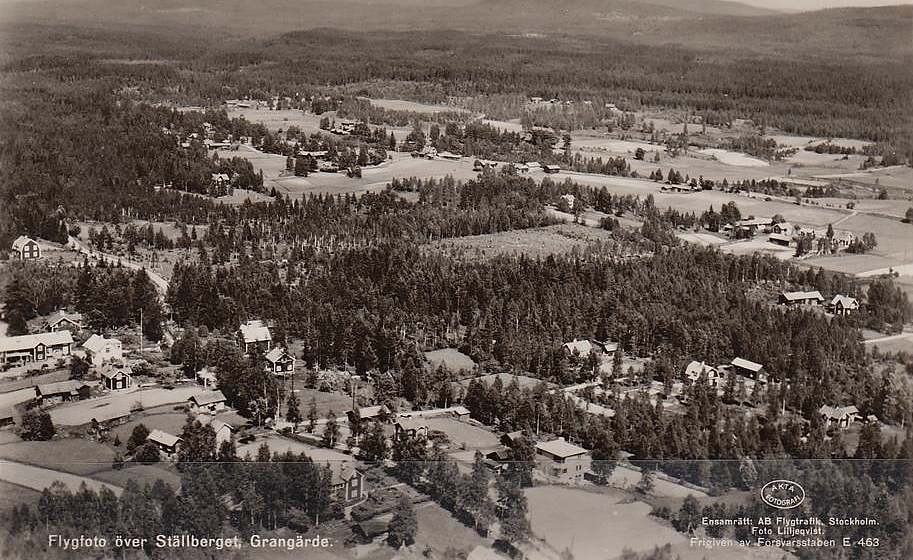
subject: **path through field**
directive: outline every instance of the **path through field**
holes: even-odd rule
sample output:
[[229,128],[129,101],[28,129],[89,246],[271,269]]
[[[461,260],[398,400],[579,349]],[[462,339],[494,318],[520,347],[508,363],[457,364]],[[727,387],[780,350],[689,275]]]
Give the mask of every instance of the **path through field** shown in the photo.
[[18,485],[40,491],[50,486],[56,481],[62,482],[72,491],[76,491],[83,482],[91,489],[98,491],[103,487],[107,487],[119,496],[122,491],[121,487],[76,475],[11,461],[3,460],[0,463],[0,479]]

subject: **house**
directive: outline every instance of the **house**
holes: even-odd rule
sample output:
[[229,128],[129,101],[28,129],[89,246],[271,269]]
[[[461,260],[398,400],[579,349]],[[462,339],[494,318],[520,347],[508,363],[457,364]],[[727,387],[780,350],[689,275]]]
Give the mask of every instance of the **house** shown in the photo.
[[575,338],[574,340],[563,344],[563,348],[566,353],[570,355],[577,355],[581,357],[586,357],[596,351],[596,346],[588,340],[579,340]]
[[722,379],[722,377],[718,369],[707,365],[702,361],[691,361],[686,367],[685,372],[685,376],[693,383],[697,381],[702,375],[705,375],[708,383],[712,387],[716,387]]
[[469,418],[472,412],[467,408],[463,406],[456,406],[451,408],[451,412],[453,416],[460,420]]
[[824,302],[824,298],[817,289],[816,291],[804,291],[782,292],[780,295],[778,300],[781,305],[799,305],[803,304],[810,305],[818,305]]
[[87,383],[77,380],[69,380],[52,383],[42,384],[35,386],[36,398],[41,404],[52,402],[57,402],[77,400],[84,400],[90,396],[91,387]]
[[70,355],[73,342],[72,334],[66,330],[60,331],[0,338],[0,365],[11,364],[22,364],[32,362],[43,362],[50,359],[59,358]]
[[536,444],[536,463],[539,470],[549,477],[556,479],[561,483],[576,484],[583,482],[584,478],[584,473],[589,471],[591,459],[586,450],[580,447],[565,441],[563,437],[559,437],[558,439],[546,442],[540,442]]
[[827,310],[836,315],[846,315],[859,310],[859,302],[854,298],[837,294],[827,305]]
[[545,164],[541,166],[541,167],[544,172],[548,174],[551,174],[560,172],[561,170],[560,166],[556,165]]
[[856,239],[856,237],[852,232],[840,230],[842,231],[835,231],[831,240],[832,246],[834,250],[845,249],[849,247]]
[[276,375],[284,377],[293,374],[295,365],[295,358],[280,346],[276,346],[265,355],[267,366],[267,370]]
[[795,229],[793,225],[787,222],[781,222],[770,225],[770,229],[771,233],[776,234],[787,237],[791,240]]
[[180,437],[165,432],[154,428],[147,436],[146,440],[157,445],[161,451],[170,454],[175,453],[181,441]]
[[823,405],[818,412],[825,424],[828,428],[835,426],[842,429],[860,420],[859,409],[855,406],[833,407],[827,405]]
[[123,368],[117,367],[113,367],[109,365],[100,371],[104,387],[110,390],[117,390],[129,388],[132,384],[133,379],[131,373]]
[[77,313],[70,314],[63,310],[59,310],[45,321],[42,325],[42,330],[46,332],[56,332],[62,330],[67,330],[73,332],[77,332],[83,329],[82,320],[82,315]]
[[420,419],[410,418],[398,418],[394,423],[395,435],[397,438],[401,438],[405,436],[415,437],[419,435],[423,435],[427,436],[429,426]]
[[506,433],[502,435],[500,440],[503,445],[507,447],[511,447],[515,442],[524,437],[523,431],[519,430],[512,432]]
[[767,373],[762,365],[740,357],[732,359],[731,364],[730,364],[736,374],[740,375],[763,382],[765,382],[767,378]]
[[192,396],[188,400],[190,407],[193,412],[202,412],[206,411],[215,412],[223,410],[226,405],[226,398],[220,390],[216,390]]
[[218,187],[222,187],[226,185],[230,182],[230,178],[227,174],[221,173],[211,173],[211,182],[213,186]]
[[208,425],[212,427],[216,437],[216,445],[217,449],[224,441],[231,441],[231,439],[233,428],[231,425],[212,416],[207,414],[200,414],[196,416],[196,420],[200,422],[200,424],[204,426]]
[[343,461],[334,461],[327,464],[331,472],[331,486],[334,494],[338,501],[345,503],[356,501],[366,497],[367,493],[366,484],[364,474],[351,463]]
[[272,338],[268,327],[261,320],[252,320],[242,324],[239,328],[239,336],[245,354],[248,354],[257,349],[262,352],[266,353],[272,348]]
[[204,387],[211,388],[215,388],[217,385],[217,378],[215,373],[207,367],[204,367],[196,373],[196,379],[198,384],[202,384]]
[[100,367],[105,363],[114,360],[123,360],[123,347],[121,341],[114,338],[108,339],[94,333],[90,338],[83,343],[83,347],[90,362],[96,367]]
[[41,248],[37,241],[26,236],[20,236],[12,243],[12,256],[20,260],[36,260],[41,258]]
[[792,237],[786,234],[776,233],[771,233],[768,238],[768,241],[771,243],[782,246],[787,247],[792,243]]
[[357,424],[358,422],[371,421],[382,421],[387,418],[388,418],[391,412],[385,405],[378,405],[376,406],[364,407],[348,411],[347,415],[351,424]]

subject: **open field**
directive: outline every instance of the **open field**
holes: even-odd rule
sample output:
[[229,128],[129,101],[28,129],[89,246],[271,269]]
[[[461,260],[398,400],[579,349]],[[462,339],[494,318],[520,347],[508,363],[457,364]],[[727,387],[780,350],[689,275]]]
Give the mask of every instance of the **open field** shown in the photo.
[[64,404],[49,411],[55,425],[76,426],[88,423],[94,418],[100,422],[128,414],[135,404],[140,403],[146,408],[151,408],[168,404],[186,403],[190,397],[208,391],[201,386],[190,385],[175,388],[171,390],[160,388],[139,389],[135,387],[128,390],[120,391],[96,398]]
[[577,224],[561,224],[551,226],[448,239],[432,242],[429,247],[439,250],[468,250],[482,257],[504,255],[521,254],[533,257],[543,257],[553,254],[566,254],[576,248],[581,249],[595,241],[608,241],[612,238],[610,232]]
[[454,348],[446,348],[423,353],[432,368],[436,368],[442,364],[450,370],[455,371],[465,370],[469,371],[473,369],[476,365],[472,358],[465,354]]
[[424,420],[430,430],[438,430],[446,433],[449,438],[454,445],[468,449],[485,449],[495,447],[499,444],[499,440],[498,436],[486,430],[458,420],[450,418],[432,418]]
[[265,442],[269,446],[271,454],[282,453],[289,451],[296,454],[303,453],[315,461],[339,461],[343,462],[352,460],[351,456],[329,449],[316,447],[305,443],[272,434],[258,437],[255,441],[242,445],[238,446],[238,455],[243,458],[248,452],[252,458],[256,458],[259,447]]
[[30,387],[0,394],[0,408],[6,408],[14,406],[23,402],[29,401],[35,398],[35,389]]
[[72,491],[77,491],[83,482],[91,489],[100,490],[103,486],[111,489],[114,493],[119,495],[122,490],[119,486],[72,474],[21,463],[3,460],[0,464],[0,479],[14,484],[39,491],[50,486],[57,481],[64,483]]
[[176,491],[180,490],[181,482],[180,475],[160,463],[152,465],[134,464],[129,464],[120,470],[110,470],[94,474],[93,478],[100,481],[123,487],[131,480],[136,481],[141,486],[147,483],[151,484],[160,479],[171,487]]
[[372,105],[386,109],[401,111],[407,111],[425,114],[434,114],[442,112],[452,112],[467,113],[468,111],[462,107],[442,105],[433,105],[416,102],[397,99],[373,99],[361,98],[370,101]]
[[295,109],[273,110],[264,107],[260,108],[250,107],[251,108],[225,107],[229,118],[241,117],[252,123],[261,124],[271,131],[287,130],[289,126],[295,125],[303,132],[310,134],[320,131],[319,125],[320,119],[324,116],[332,116],[332,114],[324,115],[317,115]]
[[478,545],[490,545],[490,539],[483,538],[473,530],[454,518],[451,514],[435,503],[431,502],[419,506],[416,510],[416,516],[418,523],[418,530],[415,538],[416,544],[423,549],[427,546],[439,553],[451,548],[468,552]]
[[93,441],[73,438],[69,439],[46,441],[23,441],[0,445],[0,459],[17,462],[22,462],[78,475],[89,475],[109,469],[115,454],[113,450],[107,446]]
[[300,401],[300,409],[303,416],[308,412],[312,398],[315,402],[318,415],[321,418],[325,418],[330,411],[334,412],[336,416],[344,416],[345,412],[352,409],[352,400],[350,396],[337,393],[322,392],[315,389],[301,388],[295,387],[295,392]]
[[526,489],[532,532],[542,538],[557,551],[569,549],[576,558],[611,558],[620,555],[624,548],[636,551],[648,550],[668,543],[677,544],[685,542],[684,536],[648,516],[652,508],[644,502],[620,503],[627,496],[621,492],[598,493],[556,486],[541,486]]

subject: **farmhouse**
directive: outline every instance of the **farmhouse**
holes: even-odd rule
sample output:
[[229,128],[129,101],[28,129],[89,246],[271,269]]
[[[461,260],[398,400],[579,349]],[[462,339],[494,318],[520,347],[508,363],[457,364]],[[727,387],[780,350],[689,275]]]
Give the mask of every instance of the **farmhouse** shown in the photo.
[[208,414],[200,414],[196,416],[196,420],[200,422],[200,424],[204,426],[208,425],[212,427],[215,433],[216,439],[216,443],[217,449],[224,441],[231,441],[231,437],[233,429],[231,425],[223,421],[219,420]]
[[591,460],[586,450],[570,443],[559,437],[558,439],[546,442],[540,442],[536,444],[536,463],[538,468],[547,476],[557,479],[562,483],[574,484],[581,483],[584,479],[584,473],[588,472]]
[[577,355],[581,357],[585,357],[596,351],[596,346],[588,340],[579,340],[575,338],[574,340],[563,344],[563,348],[566,353],[570,355]]
[[157,429],[153,429],[147,437],[147,440],[157,445],[161,451],[171,454],[176,452],[181,439],[180,437],[167,433]]
[[837,294],[827,305],[827,310],[836,315],[846,315],[859,310],[859,302],[854,298]]
[[350,423],[356,423],[360,421],[382,421],[387,418],[388,418],[391,412],[385,405],[364,407],[348,411],[347,413]]
[[123,368],[117,367],[113,367],[109,365],[100,371],[104,387],[110,390],[117,390],[129,388],[132,384],[132,376],[128,371]]
[[560,166],[556,165],[545,164],[541,166],[541,167],[544,172],[548,174],[552,174],[560,172],[561,170]]
[[241,325],[239,329],[239,337],[245,354],[250,354],[253,350],[258,349],[262,352],[267,352],[271,349],[272,343],[272,338],[268,327],[261,320],[251,320]]
[[83,400],[89,397],[91,388],[89,384],[76,380],[70,380],[53,383],[37,385],[35,388],[36,394],[36,399],[43,404],[50,402],[58,402],[76,400]]
[[26,236],[20,236],[12,243],[12,257],[21,260],[36,260],[41,258],[41,249],[37,241]]
[[771,233],[776,234],[787,237],[791,240],[795,229],[793,225],[787,222],[774,223],[770,228]]
[[58,358],[70,355],[73,338],[69,331],[63,330],[61,331],[0,338],[0,364],[22,364],[32,362],[42,362],[54,358]]
[[267,366],[267,370],[276,375],[284,377],[293,374],[295,365],[295,358],[280,346],[276,346],[265,355]]
[[336,498],[341,502],[345,503],[359,500],[366,497],[367,493],[364,474],[351,463],[342,461],[327,462],[327,464],[331,472],[331,485]]
[[779,303],[782,305],[798,305],[802,304],[811,305],[818,305],[824,302],[824,298],[817,289],[816,291],[804,291],[782,292],[779,297]]
[[221,391],[217,390],[192,396],[188,400],[190,407],[193,412],[206,412],[204,411],[215,412],[220,411],[224,409],[226,404],[226,398]]
[[857,406],[832,407],[828,405],[823,405],[818,412],[827,427],[835,426],[839,428],[846,428],[853,423],[857,422],[861,418]]
[[420,435],[427,435],[428,431],[428,425],[419,419],[407,418],[399,418],[394,423],[395,435],[398,439],[407,436],[414,437]]
[[685,376],[693,383],[697,381],[701,376],[702,374],[706,376],[708,383],[711,387],[716,387],[722,378],[719,370],[711,366],[706,365],[703,361],[691,361],[686,367],[685,372]]
[[42,323],[41,330],[45,332],[56,332],[62,330],[67,330],[73,332],[78,332],[83,328],[82,321],[82,315],[77,313],[70,314],[63,310],[59,310]]
[[762,365],[740,357],[732,359],[731,366],[736,373],[743,376],[763,382],[765,382],[767,378],[767,372]]
[[114,360],[123,360],[123,349],[121,341],[114,338],[108,339],[94,333],[90,338],[83,343],[83,347],[90,362],[96,367],[100,367],[105,363]]

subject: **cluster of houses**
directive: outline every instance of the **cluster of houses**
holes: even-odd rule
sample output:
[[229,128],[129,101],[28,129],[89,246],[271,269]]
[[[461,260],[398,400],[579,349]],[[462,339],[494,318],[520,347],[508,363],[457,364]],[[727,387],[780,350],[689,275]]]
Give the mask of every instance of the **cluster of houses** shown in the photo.
[[827,311],[835,315],[848,315],[859,310],[860,306],[859,301],[855,298],[837,294],[829,301],[825,300],[820,291],[814,291],[795,291],[783,292],[779,295],[778,300],[779,304],[787,306],[807,305],[812,306],[820,306],[824,305]]
[[259,352],[263,354],[266,361],[266,369],[279,377],[288,377],[294,374],[296,359],[285,347],[278,345],[274,346],[271,333],[267,324],[260,320],[250,320],[239,326],[238,339],[245,355],[249,355],[255,352]]
[[711,366],[702,361],[692,361],[686,366],[684,374],[687,380],[694,383],[703,375],[711,387],[717,387],[725,379],[727,372],[732,371],[737,375],[750,379],[762,384],[766,383],[770,380],[770,376],[763,365],[741,357],[736,357],[730,363],[716,366]]

